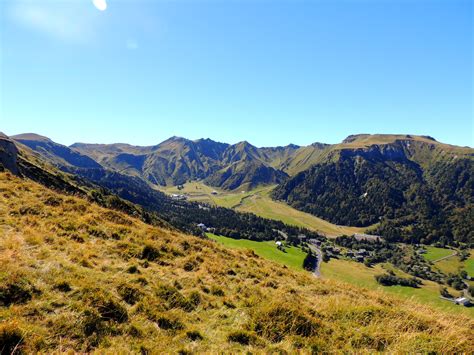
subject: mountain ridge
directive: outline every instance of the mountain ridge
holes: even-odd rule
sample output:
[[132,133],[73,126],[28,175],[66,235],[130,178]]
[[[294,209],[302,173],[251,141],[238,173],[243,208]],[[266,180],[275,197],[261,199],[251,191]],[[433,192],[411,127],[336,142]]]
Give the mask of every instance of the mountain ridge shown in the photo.
[[[246,141],[231,144],[218,142],[208,138],[192,140],[176,136],[171,137],[160,143],[152,146],[136,146],[124,143],[102,144],[75,143],[68,147],[73,150],[69,155],[78,157],[76,153],[86,156],[106,168],[143,179],[148,183],[155,185],[178,185],[190,180],[205,180],[208,184],[225,189],[239,189],[239,184],[229,182],[225,177],[231,173],[243,176],[240,180],[251,188],[261,185],[279,184],[291,177],[319,163],[336,159],[342,154],[358,149],[363,151],[378,146],[385,147],[380,149],[388,152],[392,147],[404,145],[405,154],[409,153],[410,144],[426,146],[422,149],[433,149],[455,154],[472,154],[470,148],[448,145],[438,142],[433,137],[404,134],[385,135],[357,134],[349,136],[340,143],[336,144],[315,143],[305,146],[290,144],[286,146],[268,147],[257,147]],[[42,154],[48,154],[45,144],[54,144],[57,150],[59,145],[45,137],[32,134],[26,134],[12,137],[35,149],[39,146],[47,151]],[[58,155],[67,153],[58,151]]]

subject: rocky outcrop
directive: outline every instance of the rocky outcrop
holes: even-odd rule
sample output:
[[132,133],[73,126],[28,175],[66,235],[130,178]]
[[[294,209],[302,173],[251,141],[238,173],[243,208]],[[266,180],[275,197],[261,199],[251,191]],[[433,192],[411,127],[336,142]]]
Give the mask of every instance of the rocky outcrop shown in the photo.
[[0,132],[0,170],[7,170],[11,171],[14,175],[20,175],[18,167],[18,150],[13,141],[9,137],[4,134]]

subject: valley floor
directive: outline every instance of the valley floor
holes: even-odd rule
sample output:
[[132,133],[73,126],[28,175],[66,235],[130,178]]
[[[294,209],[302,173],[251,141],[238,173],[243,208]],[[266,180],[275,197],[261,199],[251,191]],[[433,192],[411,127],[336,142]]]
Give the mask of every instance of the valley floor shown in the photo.
[[[306,228],[317,232],[328,237],[334,237],[342,235],[352,235],[356,233],[362,233],[368,228],[364,228],[345,226],[339,226],[307,213],[298,210],[282,202],[272,200],[270,196],[271,191],[275,188],[275,185],[261,187],[248,191],[241,188],[234,191],[227,191],[214,188],[206,185],[201,182],[190,182],[183,185],[183,189],[179,190],[176,186],[166,187],[161,190],[169,194],[182,194],[187,196],[190,201],[197,201],[234,209],[243,212],[250,212],[262,217],[270,219],[279,220],[287,224]],[[213,194],[214,190],[218,194]]]

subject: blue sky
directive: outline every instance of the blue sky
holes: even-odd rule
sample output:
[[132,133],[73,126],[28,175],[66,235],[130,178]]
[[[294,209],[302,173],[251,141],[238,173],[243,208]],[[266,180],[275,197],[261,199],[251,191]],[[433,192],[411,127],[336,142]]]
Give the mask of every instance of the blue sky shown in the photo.
[[315,0],[311,1],[229,0],[148,1],[108,0],[106,11],[99,11],[90,0],[1,0],[0,5],[0,130],[11,135],[23,132],[37,132],[67,145],[77,141],[106,143],[121,142],[144,145],[155,144],[173,135],[194,139],[204,137],[231,143],[246,140],[258,146],[284,145],[290,143],[304,145],[315,141],[335,143],[353,133],[405,133],[430,135],[446,143],[474,146],[473,117],[473,8],[471,0]]

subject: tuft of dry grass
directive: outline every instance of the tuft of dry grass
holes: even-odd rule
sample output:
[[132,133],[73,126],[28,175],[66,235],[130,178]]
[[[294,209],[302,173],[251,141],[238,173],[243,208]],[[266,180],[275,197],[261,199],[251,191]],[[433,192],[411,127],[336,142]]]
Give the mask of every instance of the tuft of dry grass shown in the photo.
[[58,194],[39,185],[4,173],[0,173],[0,341],[2,352],[107,352],[111,353],[242,352],[406,352],[473,353],[473,320],[464,316],[449,314],[418,304],[335,281],[315,279],[311,274],[291,270],[261,258],[252,252],[226,249],[215,242],[151,226],[121,213],[105,209],[77,197]]

